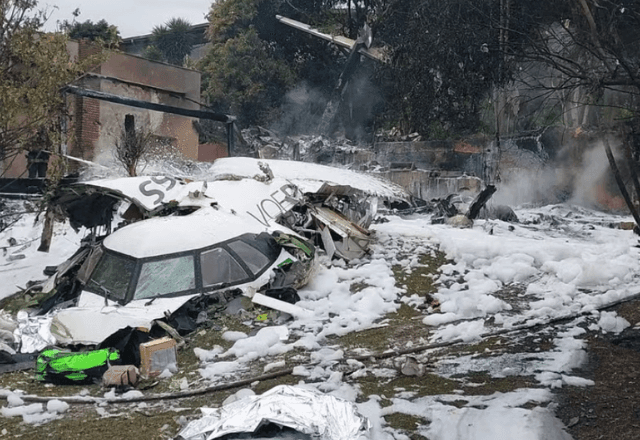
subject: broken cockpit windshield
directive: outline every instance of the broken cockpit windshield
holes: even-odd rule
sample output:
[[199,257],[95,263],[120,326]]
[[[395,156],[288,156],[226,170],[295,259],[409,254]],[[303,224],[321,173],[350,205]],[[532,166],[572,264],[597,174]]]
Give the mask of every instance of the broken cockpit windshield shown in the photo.
[[148,258],[135,258],[102,248],[102,255],[85,288],[89,292],[95,293],[121,303],[126,303],[130,301],[165,296],[175,296],[202,292],[249,282],[260,276],[279,257],[281,248],[273,237],[266,233],[257,234],[249,233],[216,245],[177,254],[161,255]]

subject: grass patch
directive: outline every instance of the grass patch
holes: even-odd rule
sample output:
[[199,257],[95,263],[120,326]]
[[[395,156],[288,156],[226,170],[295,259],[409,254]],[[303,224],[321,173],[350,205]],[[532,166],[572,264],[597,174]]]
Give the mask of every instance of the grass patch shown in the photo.
[[466,377],[468,382],[479,384],[476,386],[464,386],[462,387],[466,395],[489,395],[498,392],[504,393],[511,392],[517,389],[524,388],[537,388],[541,385],[532,377],[520,376],[512,376],[501,378],[496,378],[492,377],[486,372],[470,372]]
[[405,288],[408,296],[416,294],[422,297],[428,297],[437,291],[437,286],[434,277],[438,274],[439,268],[447,262],[444,252],[434,250],[433,255],[429,254],[421,254],[418,260],[419,266],[412,268],[411,272],[406,272],[402,266],[396,264],[392,268],[397,286]]
[[389,426],[397,430],[400,430],[412,440],[427,440],[427,438],[415,433],[418,427],[422,425],[427,425],[429,421],[423,418],[411,415],[400,413],[394,413],[383,416]]
[[368,287],[372,287],[371,285],[365,282],[355,282],[350,285],[350,291],[353,295],[353,293],[357,293],[363,290]]
[[0,375],[0,389],[13,390],[21,390],[28,394],[32,394],[44,397],[59,397],[76,395],[85,390],[89,391],[87,395],[92,396],[102,397],[105,391],[99,385],[57,385],[47,384],[34,380],[35,369],[5,373]]
[[339,345],[344,348],[346,352],[358,352],[363,349],[370,353],[380,353],[389,350],[405,349],[410,346],[425,345],[429,330],[420,320],[414,319],[421,316],[419,312],[408,306],[403,303],[397,311],[388,315],[383,326],[350,333],[339,337],[334,337],[330,338],[331,342]]
[[27,440],[40,440],[44,438],[56,440],[68,440],[94,438],[98,439],[102,438],[125,439],[130,438],[143,439],[163,439],[172,438],[179,429],[177,421],[180,414],[172,411],[158,410],[152,407],[138,409],[134,407],[106,407],[107,411],[122,414],[116,418],[99,416],[94,406],[86,405],[73,406],[63,418],[48,423],[42,427],[36,427],[21,422],[21,417],[0,420],[0,429],[7,429],[13,438],[17,437]]
[[303,379],[299,376],[290,375],[286,375],[277,378],[261,381],[252,388],[256,394],[261,394],[271,389],[276,386],[281,385],[295,385],[299,383]]
[[415,393],[415,397],[419,397],[443,394],[449,394],[459,387],[459,383],[433,374],[426,374],[420,377],[410,376],[401,376],[391,379],[380,378],[372,375],[368,375],[357,380],[359,384],[365,400],[371,395],[378,395],[384,398],[395,395],[398,388]]
[[492,337],[482,340],[478,343],[473,345],[462,345],[458,347],[453,347],[452,351],[456,351],[460,354],[477,354],[481,356],[490,356],[496,351],[504,349],[505,347],[502,342],[503,342],[502,338],[496,337]]

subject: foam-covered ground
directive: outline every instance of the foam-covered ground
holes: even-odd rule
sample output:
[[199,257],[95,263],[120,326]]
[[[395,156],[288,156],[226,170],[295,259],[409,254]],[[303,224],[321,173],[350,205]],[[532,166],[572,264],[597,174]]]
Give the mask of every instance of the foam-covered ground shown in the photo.
[[[322,386],[323,391],[355,402],[361,391],[332,370],[332,359],[343,359],[343,351],[322,346],[327,336],[340,335],[369,328],[387,314],[398,309],[401,300],[414,305],[420,300],[405,297],[403,289],[397,286],[391,266],[400,265],[406,273],[418,266],[418,255],[438,247],[451,262],[441,268],[436,296],[441,309],[425,315],[422,322],[432,327],[429,342],[457,340],[475,341],[488,332],[570,316],[575,318],[552,335],[553,347],[532,357],[512,353],[483,358],[469,355],[439,360],[434,371],[445,378],[461,372],[486,371],[493,376],[526,375],[535,377],[538,386],[485,396],[463,396],[467,403],[462,407],[449,403],[461,399],[461,394],[420,397],[400,393],[391,399],[393,405],[382,407],[379,397],[371,396],[357,406],[371,421],[373,439],[398,439],[406,437],[388,427],[383,416],[398,412],[426,419],[415,431],[432,440],[479,439],[570,439],[553,413],[551,389],[566,386],[588,387],[593,383],[573,373],[585,360],[584,332],[619,332],[631,324],[610,311],[599,311],[603,306],[636,295],[640,265],[637,237],[632,232],[612,227],[631,219],[564,205],[515,210],[522,222],[516,225],[493,220],[478,220],[472,229],[458,229],[443,225],[431,225],[429,216],[417,215],[405,218],[390,215],[386,222],[373,225],[377,236],[370,257],[350,264],[325,262],[312,282],[298,292],[302,300],[297,304],[311,312],[308,317],[265,329],[251,335],[233,331],[224,336],[235,343],[230,350],[197,348],[196,353],[201,360],[200,376],[208,383],[226,382],[239,372],[246,371],[253,360],[284,354],[296,348],[308,349],[319,363],[312,369],[299,368],[293,372],[308,386]],[[34,279],[43,279],[42,268],[60,263],[75,251],[82,235],[58,223],[50,254],[37,253],[42,225],[34,222],[34,214],[26,214],[10,228],[0,233],[0,246],[6,249],[0,257],[0,297],[7,296]],[[29,415],[24,421],[44,422],[62,416],[63,411],[47,411],[44,406],[2,411],[7,415]],[[519,286],[516,307],[501,294],[506,286]],[[352,294],[352,284],[367,285]],[[34,418],[37,408],[44,415]]]

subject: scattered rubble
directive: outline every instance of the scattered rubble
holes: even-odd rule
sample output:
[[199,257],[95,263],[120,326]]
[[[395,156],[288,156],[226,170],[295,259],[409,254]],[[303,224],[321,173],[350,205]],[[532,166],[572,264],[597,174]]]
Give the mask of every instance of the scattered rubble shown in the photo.
[[[52,200],[52,209],[56,216],[68,218],[72,227],[90,231],[77,252],[63,264],[45,269],[50,279],[31,287],[41,293],[30,309],[19,311],[17,327],[11,329],[18,343],[10,356],[40,352],[50,346],[104,350],[112,350],[116,357],[100,364],[99,377],[93,374],[96,366],[86,366],[70,373],[61,367],[62,376],[51,369],[52,363],[74,358],[74,352],[56,351],[40,359],[39,379],[68,383],[100,380],[113,361],[125,370],[126,381],[112,370],[105,382],[137,382],[128,367],[138,368],[142,377],[170,374],[176,363],[174,344],[207,320],[212,308],[223,306],[239,295],[249,296],[256,303],[299,318],[308,312],[294,304],[300,299],[295,290],[308,283],[318,269],[317,249],[323,249],[327,258],[356,259],[366,255],[372,236],[368,229],[379,209],[393,209],[394,204],[412,205],[416,202],[398,187],[369,176],[313,164],[298,164],[293,168],[289,162],[237,158],[217,161],[203,180],[157,176],[111,179],[84,182],[61,187]],[[173,360],[155,360],[145,346],[173,346]],[[82,351],[82,356],[88,356],[93,351]],[[158,339],[167,333],[171,338]],[[136,329],[135,344],[132,329]]]

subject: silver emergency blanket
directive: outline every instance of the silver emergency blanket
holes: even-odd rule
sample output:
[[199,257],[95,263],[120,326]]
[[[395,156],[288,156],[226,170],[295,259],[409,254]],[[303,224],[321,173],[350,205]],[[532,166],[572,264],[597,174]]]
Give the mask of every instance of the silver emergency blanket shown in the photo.
[[206,440],[218,438],[227,434],[252,433],[261,426],[269,422],[285,427],[291,428],[301,433],[310,435],[320,440],[363,440],[369,438],[370,423],[368,419],[358,413],[355,404],[320,392],[314,389],[280,385],[258,396],[250,396],[215,409],[201,408],[205,416],[188,424],[178,435],[177,439],[192,440]]
[[20,343],[20,353],[32,353],[40,351],[48,346],[56,344],[56,340],[50,330],[53,316],[42,316],[30,317],[26,311],[20,311],[17,315],[18,326],[14,331],[14,336]]

